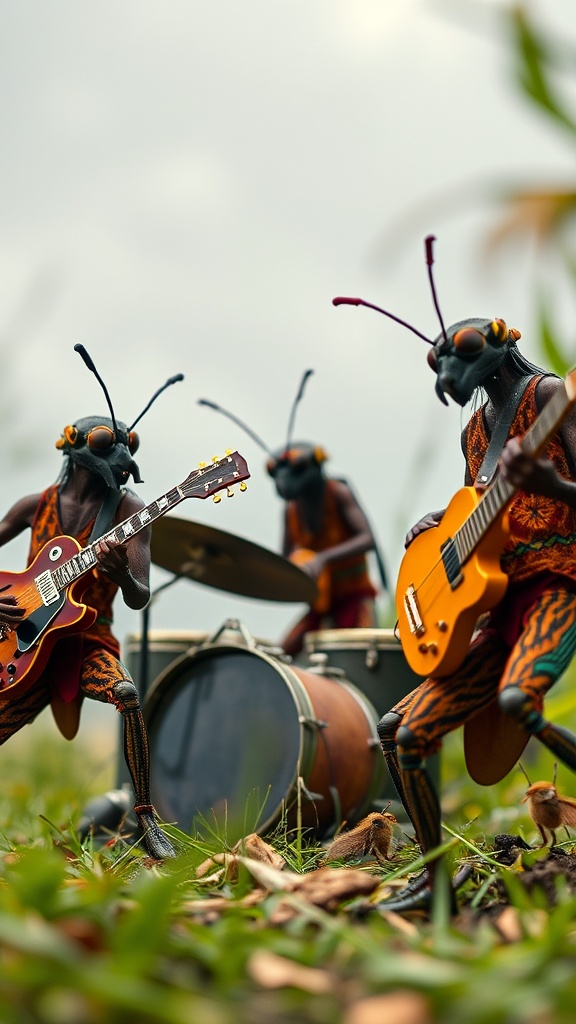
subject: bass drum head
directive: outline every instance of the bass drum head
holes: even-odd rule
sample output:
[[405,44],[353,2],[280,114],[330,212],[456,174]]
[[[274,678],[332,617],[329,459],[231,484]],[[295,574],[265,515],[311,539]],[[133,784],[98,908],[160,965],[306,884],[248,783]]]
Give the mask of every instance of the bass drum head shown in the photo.
[[301,755],[303,737],[297,695],[281,665],[263,654],[240,647],[217,645],[181,657],[154,682],[143,706],[150,740],[152,801],[163,820],[176,823],[184,830],[213,830],[232,841],[255,830],[262,831],[279,816],[284,800],[294,785]]

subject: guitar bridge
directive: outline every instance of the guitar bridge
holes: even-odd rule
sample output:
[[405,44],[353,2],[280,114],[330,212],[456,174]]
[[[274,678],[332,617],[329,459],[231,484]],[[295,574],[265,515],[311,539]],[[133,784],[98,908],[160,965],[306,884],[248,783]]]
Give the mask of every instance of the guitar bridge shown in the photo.
[[425,632],[425,627],[420,612],[414,586],[410,585],[407,589],[404,595],[403,602],[411,633],[416,636],[422,636]]
[[44,605],[49,606],[59,599],[59,593],[53,581],[51,572],[47,570],[34,579],[37,588]]

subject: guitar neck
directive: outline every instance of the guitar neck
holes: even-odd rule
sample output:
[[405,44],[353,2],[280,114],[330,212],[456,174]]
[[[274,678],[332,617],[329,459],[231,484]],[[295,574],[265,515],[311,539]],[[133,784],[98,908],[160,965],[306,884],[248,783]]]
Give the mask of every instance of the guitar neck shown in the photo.
[[[484,492],[476,507],[455,534],[454,541],[459,560],[461,565],[467,560],[490,528],[510,503],[517,489],[498,475]],[[540,455],[563,421],[574,402],[564,386],[556,392],[527,431],[522,440],[521,445],[524,451],[535,459]]]
[[58,591],[63,591],[72,583],[97,565],[97,558],[95,552],[95,545],[102,539],[108,539],[116,544],[124,543],[176,506],[188,496],[181,487],[177,486],[169,491],[122,522],[109,531],[101,538],[86,547],[56,568],[51,573],[52,580]]

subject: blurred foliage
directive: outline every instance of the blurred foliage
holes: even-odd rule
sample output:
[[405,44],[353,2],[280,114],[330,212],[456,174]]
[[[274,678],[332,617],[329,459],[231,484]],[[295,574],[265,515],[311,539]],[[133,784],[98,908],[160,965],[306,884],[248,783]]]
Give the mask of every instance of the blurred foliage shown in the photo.
[[[538,244],[540,256],[537,271],[539,280],[536,287],[541,348],[550,367],[563,376],[574,361],[573,353],[560,341],[554,314],[554,296],[550,296],[550,285],[543,284],[547,251],[558,257],[569,284],[571,293],[576,283],[576,246],[574,232],[574,221],[576,217],[576,172],[573,185],[554,188],[517,186],[506,191],[502,199],[503,213],[499,222],[489,235],[488,244],[493,251],[511,240],[523,242],[530,238]],[[505,26],[514,58],[514,72],[516,84],[531,106],[562,134],[576,152],[576,102],[570,93],[576,79],[576,47],[571,47],[564,37],[553,36],[537,24],[527,5],[514,5],[504,12]]]
[[[460,732],[449,737],[442,757],[446,851],[452,872],[468,866],[470,876],[459,894],[460,912],[452,921],[439,905],[429,921],[382,915],[373,905],[391,885],[403,883],[422,863],[412,842],[397,828],[394,859],[381,865],[369,860],[352,865],[360,876],[376,876],[378,887],[371,897],[350,897],[331,904],[284,891],[282,878],[313,880],[325,848],[311,836],[288,834],[282,822],[268,838],[268,846],[286,861],[282,871],[240,859],[234,872],[229,869],[234,858],[223,835],[192,836],[166,825],[180,852],[177,861],[152,864],[141,850],[118,836],[98,848],[93,841],[79,842],[76,830],[84,802],[93,796],[97,754],[32,728],[26,746],[8,743],[3,749],[2,834],[0,841],[0,1019],[7,1024],[183,1024],[251,1024],[256,1019],[287,1024],[359,1024],[406,1018],[416,1024],[553,1024],[571,1021],[576,993],[576,897],[561,880],[552,906],[538,889],[526,890],[521,879],[534,860],[542,859],[538,835],[521,800],[527,782],[518,770],[490,789],[476,786],[468,778],[463,763]],[[511,868],[500,867],[494,857],[493,834],[503,830],[522,835],[534,847]],[[573,720],[576,700],[575,672],[571,669],[548,704],[551,717],[562,724]],[[552,757],[538,745],[527,751],[525,764],[531,779],[552,777]],[[570,793],[571,774],[558,779],[559,790]],[[563,848],[571,852],[573,841],[561,838]]]

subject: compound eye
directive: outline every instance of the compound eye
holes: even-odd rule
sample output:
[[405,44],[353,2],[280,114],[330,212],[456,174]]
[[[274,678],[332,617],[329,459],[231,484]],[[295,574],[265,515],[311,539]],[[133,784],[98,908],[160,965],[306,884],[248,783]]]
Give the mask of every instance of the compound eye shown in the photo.
[[457,332],[453,337],[453,343],[458,353],[464,355],[470,355],[479,353],[487,342],[483,334],[475,328],[463,328]]
[[428,364],[432,370],[436,373],[438,372],[438,358],[436,353],[435,348],[430,348],[427,354],[427,360]]
[[139,435],[134,431],[130,431],[128,438],[128,447],[131,455],[134,455],[137,451],[139,449],[140,443]]
[[88,435],[87,439],[90,449],[100,451],[105,450],[113,446],[115,442],[115,436],[113,431],[109,428],[105,426],[100,426],[91,430]]
[[491,322],[491,330],[497,342],[504,345],[508,338],[508,330],[505,322],[501,319],[497,319]]
[[276,459],[269,459],[266,464],[266,469],[268,473],[271,477],[274,477],[276,473],[278,463]]

